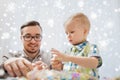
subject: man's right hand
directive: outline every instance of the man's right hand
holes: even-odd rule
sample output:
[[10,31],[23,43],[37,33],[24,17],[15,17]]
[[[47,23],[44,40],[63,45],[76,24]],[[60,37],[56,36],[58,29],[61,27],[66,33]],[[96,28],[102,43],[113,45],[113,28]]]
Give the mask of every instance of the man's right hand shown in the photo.
[[27,60],[23,58],[12,58],[8,59],[8,60],[4,62],[4,68],[8,73],[9,75],[13,77],[17,77],[18,75],[18,77],[22,76],[26,76],[28,72],[32,70],[33,69],[32,64],[32,63]]

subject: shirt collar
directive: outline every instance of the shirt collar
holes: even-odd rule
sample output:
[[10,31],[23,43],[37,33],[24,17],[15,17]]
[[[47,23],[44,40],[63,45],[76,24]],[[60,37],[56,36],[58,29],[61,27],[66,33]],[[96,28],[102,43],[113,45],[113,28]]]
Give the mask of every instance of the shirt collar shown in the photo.
[[72,46],[77,48],[77,50],[81,51],[88,43],[88,41],[84,41],[84,42],[79,44],[75,46]]
[[[22,57],[29,59],[33,59],[31,58],[27,55],[26,54],[24,50],[23,51]],[[39,51],[35,58],[39,58],[37,57],[41,56],[40,51],[39,49]]]

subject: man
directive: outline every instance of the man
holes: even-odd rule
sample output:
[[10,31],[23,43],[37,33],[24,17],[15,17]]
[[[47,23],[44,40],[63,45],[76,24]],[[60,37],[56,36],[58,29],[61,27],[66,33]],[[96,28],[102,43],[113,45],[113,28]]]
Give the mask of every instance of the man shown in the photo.
[[25,75],[35,67],[37,67],[39,69],[46,68],[46,64],[49,65],[50,63],[50,55],[41,50],[40,49],[42,37],[42,29],[39,23],[40,22],[35,21],[31,21],[21,26],[21,39],[23,43],[23,51],[19,51],[16,53],[10,53],[7,55],[3,56],[3,62],[1,66],[0,67],[4,69],[4,71],[8,73],[8,75],[13,76],[11,77],[23,76],[27,76]]

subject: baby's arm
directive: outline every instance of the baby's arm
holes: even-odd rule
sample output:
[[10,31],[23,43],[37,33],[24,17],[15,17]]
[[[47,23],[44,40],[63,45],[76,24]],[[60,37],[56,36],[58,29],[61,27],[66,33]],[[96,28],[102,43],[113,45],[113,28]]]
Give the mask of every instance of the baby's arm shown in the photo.
[[68,60],[74,63],[87,68],[97,68],[98,64],[98,59],[95,57],[84,57],[80,56],[82,57],[78,56],[80,57],[76,56],[69,56],[68,54]]
[[56,55],[57,55],[56,58],[56,60],[62,61],[69,62],[69,61],[84,67],[89,68],[96,68],[98,65],[98,59],[95,57],[79,57],[81,56],[77,57],[79,56],[73,56],[64,54],[55,49],[52,49],[51,52],[52,53]]

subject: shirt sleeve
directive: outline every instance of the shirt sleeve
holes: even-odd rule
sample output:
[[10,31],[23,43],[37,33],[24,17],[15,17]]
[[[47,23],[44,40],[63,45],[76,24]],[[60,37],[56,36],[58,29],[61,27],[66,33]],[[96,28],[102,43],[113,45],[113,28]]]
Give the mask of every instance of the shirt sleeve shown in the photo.
[[97,45],[93,44],[90,46],[90,53],[87,55],[90,57],[94,57],[98,59],[98,64],[97,68],[101,66],[102,66],[102,59],[99,53],[99,49],[98,49]]
[[0,79],[5,77],[5,71],[3,67],[3,64],[1,62],[0,67]]
[[0,79],[4,79],[9,76],[7,72],[4,68],[4,63],[8,58],[9,60],[9,55],[4,55],[3,57],[2,55],[2,60],[0,64]]
[[[9,77],[9,76],[6,70],[5,71],[3,64],[4,66],[4,62],[10,58],[16,57],[14,53],[9,53],[11,52],[7,53],[2,56],[2,60],[0,64],[0,79],[3,78],[3,79]],[[19,55],[18,53],[17,56]]]
[[51,56],[50,52],[46,52],[45,50],[42,50],[42,55],[41,55],[43,62],[45,62],[49,67],[50,65]]

